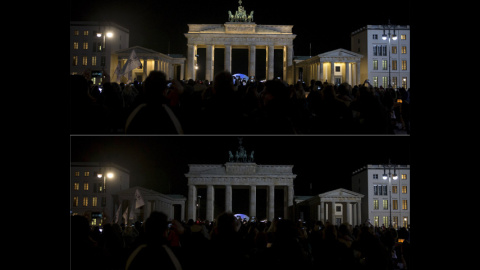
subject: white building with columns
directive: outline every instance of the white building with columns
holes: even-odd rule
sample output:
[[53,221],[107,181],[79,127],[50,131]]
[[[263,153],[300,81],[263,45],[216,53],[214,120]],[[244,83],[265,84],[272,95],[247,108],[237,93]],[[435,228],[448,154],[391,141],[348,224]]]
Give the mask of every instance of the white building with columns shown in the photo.
[[363,195],[352,191],[341,188],[330,191],[310,197],[304,200],[297,200],[297,207],[298,215],[305,220],[316,220],[321,221],[325,224],[327,222],[335,225],[339,225],[346,222],[353,226],[362,224],[361,208]]
[[311,80],[340,84],[345,82],[351,85],[356,85],[361,83],[360,68],[362,56],[361,54],[356,53],[343,49],[339,49],[327,52],[302,60],[295,61],[294,70],[295,81],[301,80],[308,84]]
[[[258,25],[253,22],[253,12],[247,17],[247,13],[241,5],[241,0],[236,16],[230,15],[229,22],[222,24],[188,24],[189,30],[185,35],[188,40],[188,43],[186,79],[205,79],[213,82],[215,74],[219,72],[214,70],[214,54],[215,49],[224,49],[224,70],[232,72],[232,49],[248,49],[248,76],[255,76],[256,72],[256,49],[266,49],[266,79],[270,80],[274,78],[274,49],[281,49],[283,52],[283,79],[289,83],[293,83],[293,75],[288,70],[288,66],[292,66],[293,52],[293,41],[296,36],[292,32],[293,25]],[[196,78],[197,56],[197,48],[206,48],[206,57],[205,78]]]
[[[383,225],[387,228],[391,223],[394,228],[398,229],[402,227],[408,227],[410,223],[410,165],[384,165],[368,165],[352,172],[352,190],[365,195],[362,199],[362,206],[361,213],[364,222],[368,220],[373,225],[379,227]],[[386,173],[386,179],[382,176]],[[394,174],[398,177],[395,179]]]

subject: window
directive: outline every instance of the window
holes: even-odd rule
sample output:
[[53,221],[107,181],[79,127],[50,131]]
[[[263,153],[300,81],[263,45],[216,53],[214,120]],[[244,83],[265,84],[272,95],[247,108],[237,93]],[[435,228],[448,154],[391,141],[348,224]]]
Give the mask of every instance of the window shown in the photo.
[[388,226],[389,222],[388,224],[388,216],[383,216],[383,224],[384,226]]
[[378,185],[374,185],[374,195],[378,195]]
[[75,42],[73,43],[74,47],[73,45],[75,51],[76,50],[78,49],[78,42]]
[[406,35],[401,35],[401,40],[406,40]]
[[96,66],[96,56],[92,56],[92,66]]
[[387,56],[387,47],[388,46],[384,45],[383,44],[382,49],[383,54],[381,55],[386,56]]
[[394,54],[397,54],[397,46],[392,46],[392,52],[390,53]]
[[86,181],[84,184],[83,190],[88,191],[89,185],[88,181],[87,183]]
[[335,66],[335,72],[340,72],[340,66]]
[[398,210],[398,200],[392,200],[392,209],[394,210]]
[[101,66],[105,66],[105,56],[101,56]]
[[392,186],[392,194],[396,194],[397,192],[397,186]]
[[397,88],[397,77],[392,77],[392,86],[393,88]]
[[76,175],[74,176],[78,176],[76,177],[80,176],[80,172],[78,171],[77,170],[74,174]]
[[388,210],[388,200],[383,200],[383,210]]
[[402,60],[402,70],[407,70],[407,61],[406,60]]
[[78,192],[79,188],[79,184],[80,183],[76,182],[74,184],[74,190],[77,190]]
[[388,77],[382,77],[383,82],[383,86],[386,87],[388,86]]
[[378,87],[378,77],[374,76],[372,77],[373,81],[373,87]]
[[393,227],[396,229],[398,229],[398,216],[394,216],[392,217],[393,221]]
[[78,64],[78,56],[73,56],[73,60],[72,64],[73,66],[77,66]]
[[378,60],[373,60],[373,70],[378,70]]
[[93,197],[92,200],[92,206],[96,207],[97,205],[97,197]]
[[83,42],[83,48],[84,50],[88,49],[88,42]]
[[401,52],[402,54],[406,54],[407,53],[407,49],[406,46],[402,46]]
[[83,206],[88,206],[88,197],[83,197]]
[[397,70],[397,60],[392,60],[392,70]]
[[78,36],[79,35],[79,31],[78,30],[74,30],[74,36]]
[[408,78],[404,77],[402,79],[402,87],[406,89],[407,87],[407,79]]
[[373,179],[378,179],[378,174],[373,174]]
[[82,59],[82,65],[85,66],[89,63],[88,62],[87,56],[83,56]]
[[407,175],[406,174],[402,174],[401,177],[402,180],[406,180],[407,179]]
[[89,32],[88,30],[85,30],[83,33],[84,36],[88,36]]
[[372,39],[373,39],[377,40],[378,38],[378,34],[374,34],[372,35]]
[[405,194],[407,193],[407,186],[402,186],[402,193]]
[[408,219],[409,218],[405,217],[403,219],[403,225],[402,226],[406,228],[408,225]]
[[382,60],[382,69],[384,70],[388,70],[388,60]]
[[384,194],[382,195],[388,195],[387,190],[387,185],[383,185],[383,193],[380,195]]
[[376,227],[380,226],[379,225],[379,217],[378,216],[374,216],[374,224],[372,224]]
[[380,209],[379,208],[379,203],[378,199],[375,199],[374,201],[374,205],[373,209],[376,210]]
[[377,49],[377,45],[373,45],[373,55],[376,56],[377,56],[377,52],[378,54]]
[[402,210],[408,210],[408,207],[407,200],[402,200]]
[[88,172],[84,172],[84,176],[88,177],[89,176],[89,172],[87,171]]
[[78,206],[78,196],[74,196],[73,199],[73,206],[76,207]]

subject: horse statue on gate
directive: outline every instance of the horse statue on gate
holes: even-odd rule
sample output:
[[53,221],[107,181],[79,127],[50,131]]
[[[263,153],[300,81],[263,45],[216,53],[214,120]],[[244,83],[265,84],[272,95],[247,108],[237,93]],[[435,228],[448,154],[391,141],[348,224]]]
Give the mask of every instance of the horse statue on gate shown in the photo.
[[253,15],[254,11],[251,11],[250,15],[248,15],[247,20],[249,22],[253,22]]
[[235,16],[232,14],[230,10],[228,12],[228,20],[229,22],[233,22],[235,20]]

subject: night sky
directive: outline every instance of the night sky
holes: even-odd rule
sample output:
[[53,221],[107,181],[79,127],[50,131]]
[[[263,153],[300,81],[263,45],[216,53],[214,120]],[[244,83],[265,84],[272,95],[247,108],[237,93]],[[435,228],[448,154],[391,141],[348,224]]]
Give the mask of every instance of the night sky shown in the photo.
[[[295,195],[313,195],[339,188],[351,189],[351,172],[368,164],[386,164],[390,158],[392,163],[399,164],[411,164],[410,136],[243,136],[242,144],[247,152],[255,151],[255,163],[262,165],[294,165],[292,172],[298,176],[294,179]],[[228,160],[228,151],[236,152],[238,145],[238,136],[80,136],[70,136],[71,162],[113,162],[130,170],[130,186],[138,185],[167,194],[181,194],[187,197],[187,178],[183,175],[188,172],[188,164],[225,164]],[[308,189],[313,182],[313,190]]]
[[[293,33],[297,35],[294,41],[294,52],[296,56],[310,56],[310,42],[312,56],[339,48],[350,49],[350,33],[368,24],[387,24],[390,18],[391,24],[406,25],[413,25],[411,1],[329,1],[308,1],[304,0],[287,2],[268,0],[263,1],[243,0],[242,5],[248,13],[253,10],[255,24],[294,25]],[[70,20],[112,21],[130,30],[130,46],[142,46],[162,53],[181,54],[186,55],[187,43],[184,33],[188,32],[188,24],[222,24],[228,21],[227,10],[234,12],[238,9],[238,0],[212,0],[206,1],[178,0],[174,1],[130,0],[84,0],[82,1],[70,1]]]

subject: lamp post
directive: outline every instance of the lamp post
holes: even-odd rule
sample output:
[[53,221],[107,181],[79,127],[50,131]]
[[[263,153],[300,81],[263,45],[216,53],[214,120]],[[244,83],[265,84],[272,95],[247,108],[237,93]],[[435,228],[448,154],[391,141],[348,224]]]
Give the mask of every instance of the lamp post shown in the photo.
[[104,174],[100,173],[97,173],[97,177],[100,178],[104,177],[103,178],[103,191],[105,200],[105,204],[103,206],[103,220],[102,224],[106,221],[105,212],[105,208],[107,203],[106,200],[106,178],[112,179],[114,176],[114,174],[110,172]]
[[[105,62],[107,61],[106,44],[106,37],[111,38],[113,37],[113,33],[111,32],[107,32],[105,28],[104,30],[106,31],[103,33],[100,32],[96,34],[99,38],[103,36],[102,50],[101,48],[101,50],[104,58],[101,62],[103,70],[105,71]],[[103,84],[103,79],[102,82]]]
[[[389,71],[388,80],[388,87],[391,88],[391,73],[390,75],[391,67],[391,62],[390,57],[391,51],[390,40],[393,39],[393,40],[397,40],[397,36],[395,33],[395,25],[391,25],[389,20],[387,25],[383,25],[383,31],[382,40],[387,40],[388,37],[388,73]],[[390,30],[393,29],[393,34],[390,33]],[[387,34],[386,35],[385,31],[388,30]]]
[[[393,227],[392,224],[392,212],[391,196],[392,190],[391,179],[396,180],[398,179],[398,175],[396,173],[396,169],[397,165],[393,164],[392,165],[389,158],[389,163],[383,165],[384,170],[383,177],[382,175],[383,180],[387,180],[388,178],[389,184],[389,200],[388,204],[389,210],[389,227]],[[393,174],[391,173],[391,169],[393,166]],[[388,168],[388,175],[386,172],[386,168]]]

